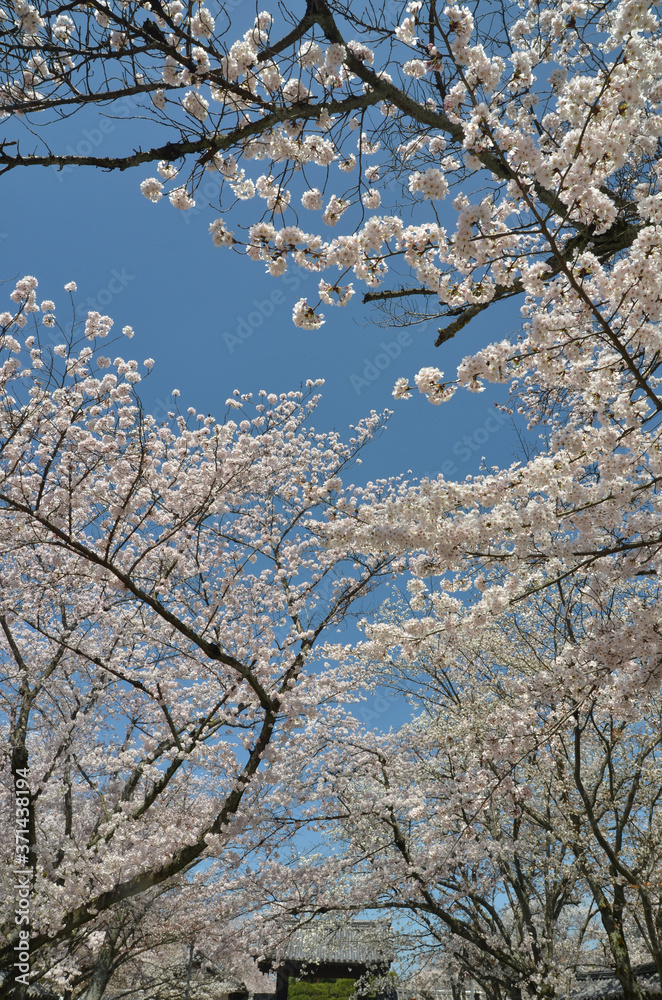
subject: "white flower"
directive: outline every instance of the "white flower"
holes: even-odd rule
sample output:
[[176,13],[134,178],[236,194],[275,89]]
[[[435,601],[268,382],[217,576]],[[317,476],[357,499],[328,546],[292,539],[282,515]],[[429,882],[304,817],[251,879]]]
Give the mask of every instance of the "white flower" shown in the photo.
[[435,405],[439,405],[452,397],[454,393],[454,388],[445,386],[443,382],[444,373],[437,368],[429,367],[424,367],[417,374],[414,379],[417,387],[422,394],[426,395],[429,401]]
[[301,46],[299,50],[299,59],[300,65],[304,68],[309,68],[322,65],[324,61],[324,57],[320,46],[312,40],[307,40]]
[[16,4],[15,2],[14,7],[18,15],[17,25],[20,29],[22,33],[30,38],[35,38],[45,23],[34,6],[26,4]]
[[117,51],[119,51],[126,46],[128,37],[126,33],[115,30],[111,32],[110,40],[111,48]]
[[356,58],[372,66],[374,62],[374,52],[367,46],[354,40],[348,40],[347,47]]
[[77,291],[77,286],[76,282],[72,281],[64,285],[64,290],[71,293]]
[[311,91],[298,79],[292,77],[282,89],[282,95],[286,102],[291,104],[302,103],[310,99],[311,95]]
[[357,148],[364,156],[373,155],[379,151],[381,144],[380,142],[371,142],[365,132],[360,134],[360,137],[357,142]]
[[87,317],[85,325],[85,335],[87,339],[92,340],[97,337],[102,338],[106,337],[109,333],[113,325],[113,320],[108,316],[102,315],[97,311],[89,311]]
[[445,198],[448,191],[448,184],[442,171],[436,168],[429,168],[424,171],[416,171],[409,177],[409,190],[413,193],[420,193],[427,199],[437,200]]
[[275,241],[277,247],[284,250],[292,249],[299,243],[307,242],[309,236],[297,227],[292,225],[284,227],[278,231]]
[[331,43],[327,50],[326,55],[325,64],[327,68],[333,70],[338,68],[343,62],[346,56],[346,51],[344,46],[339,43]]
[[273,61],[268,61],[260,68],[259,72],[260,78],[267,91],[272,92],[280,87],[282,82],[282,77],[277,65]]
[[141,191],[145,197],[154,202],[157,202],[161,199],[163,191],[163,185],[155,176],[144,180],[140,185]]
[[182,100],[182,104],[185,110],[195,118],[202,122],[208,117],[208,110],[209,104],[202,96],[195,91],[188,91]]
[[301,198],[301,202],[304,207],[311,210],[318,210],[322,208],[323,201],[321,192],[316,187],[305,192],[304,193]]
[[241,170],[236,177],[231,182],[231,187],[236,197],[242,200],[249,200],[255,196],[255,183],[250,179],[244,179],[244,170]]
[[[97,22],[101,28],[106,28],[109,26],[110,20],[109,14],[102,10],[94,9],[94,16]],[[107,11],[109,9],[105,3],[100,3],[100,7],[105,7]]]
[[397,400],[404,399],[411,399],[411,391],[407,379],[402,377],[397,379],[392,392],[393,397]]
[[309,306],[305,298],[301,298],[295,305],[293,311],[293,319],[294,325],[302,329],[310,330],[319,328],[325,322],[323,314],[316,314],[313,308]]
[[180,75],[179,65],[172,56],[167,56],[165,60],[162,72],[162,79],[165,84],[172,85],[176,85],[181,82]]
[[238,170],[237,162],[235,158],[231,155],[226,158],[224,158],[220,152],[214,155],[214,163],[219,172],[224,176],[230,177],[236,174]]
[[415,45],[417,38],[415,33],[416,29],[416,24],[415,17],[411,17],[405,19],[395,30],[395,35],[397,39],[408,45]]
[[324,108],[316,122],[316,127],[325,131],[329,130],[334,125],[335,118],[329,114],[328,110]]
[[174,179],[177,175],[178,171],[176,167],[168,161],[163,160],[158,162],[157,170],[160,175],[166,180]]
[[18,302],[28,298],[30,295],[38,285],[37,279],[33,276],[28,275],[18,280],[15,290],[11,293],[10,297],[13,301]]
[[74,22],[68,15],[60,14],[57,17],[52,29],[52,33],[54,37],[64,44],[66,44],[69,40],[74,27]]
[[322,219],[328,226],[334,226],[339,220],[344,211],[348,208],[349,203],[339,199],[336,195],[332,195],[323,214]]
[[190,24],[191,32],[195,37],[204,38],[209,38],[213,33],[215,26],[215,19],[207,8],[201,7],[191,20]]
[[404,63],[402,68],[405,75],[418,79],[422,78],[427,73],[427,66],[425,62],[419,59],[413,59]]
[[170,203],[175,207],[181,210],[187,210],[192,208],[195,206],[195,202],[188,194],[184,186],[173,189],[170,193],[169,198]]
[[432,391],[443,379],[444,373],[437,368],[429,367],[423,367],[414,378],[418,389],[424,393]]
[[166,96],[164,91],[158,88],[152,95],[151,99],[153,104],[157,109],[161,110],[165,107],[166,101]]
[[374,209],[378,208],[381,202],[381,197],[379,192],[375,189],[371,188],[363,193],[362,200],[364,206],[369,209]]
[[200,46],[194,46],[192,50],[192,57],[196,63],[196,75],[202,75],[209,71],[211,67],[209,56],[206,50]]
[[273,21],[273,15],[267,11],[260,11],[255,20],[255,27],[262,31],[268,31]]
[[209,229],[214,245],[218,247],[231,246],[234,244],[233,232],[226,228],[223,218],[219,218],[210,224]]
[[255,187],[259,195],[266,200],[268,208],[272,211],[282,213],[284,212],[291,199],[291,193],[275,184],[273,176],[269,175],[261,175],[257,181]]
[[322,279],[319,283],[319,292],[321,300],[329,305],[333,305],[346,306],[354,294],[353,284],[351,283],[346,286],[331,285]]
[[335,159],[335,151],[333,143],[318,136],[309,136],[304,141],[304,155],[318,165],[327,166]]

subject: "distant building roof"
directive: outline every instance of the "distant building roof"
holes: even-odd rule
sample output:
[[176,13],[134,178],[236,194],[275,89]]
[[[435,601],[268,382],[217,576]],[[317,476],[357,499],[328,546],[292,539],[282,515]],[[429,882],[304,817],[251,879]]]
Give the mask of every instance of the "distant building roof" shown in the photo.
[[[623,996],[623,989],[613,970],[603,969],[576,973],[576,984],[570,995],[570,1000],[617,1000]],[[634,967],[633,971],[639,985],[644,992],[651,996],[660,996],[662,991],[655,961]]]
[[[27,993],[29,1000],[55,1000],[59,1000],[58,994],[49,988],[37,982],[29,984]],[[0,971],[0,983],[3,983],[8,975],[4,971]]]
[[339,923],[327,918],[294,926],[281,943],[267,950],[266,960],[260,961],[260,967],[271,967],[281,963],[320,966],[334,966],[343,965],[373,968],[387,968],[395,957],[394,938],[389,921],[377,920],[354,921]]

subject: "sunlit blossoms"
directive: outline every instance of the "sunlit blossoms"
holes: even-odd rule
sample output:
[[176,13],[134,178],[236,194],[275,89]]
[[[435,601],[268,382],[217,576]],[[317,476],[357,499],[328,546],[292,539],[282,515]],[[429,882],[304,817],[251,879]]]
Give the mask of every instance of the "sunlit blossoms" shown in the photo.
[[142,192],[145,197],[154,202],[160,200],[163,194],[163,183],[156,178],[148,178],[141,183],[140,187]]
[[[205,205],[208,179],[216,203],[209,237],[222,253],[244,253],[261,273],[314,275],[316,291],[291,303],[294,325],[316,331],[356,290],[398,325],[433,323],[436,349],[459,343],[460,362],[444,375],[431,355],[418,373],[392,370],[396,401],[421,393],[431,403],[425,435],[456,432],[451,396],[498,387],[487,436],[514,418],[524,446],[520,456],[459,479],[436,474],[388,493],[369,487],[301,524],[322,544],[304,565],[296,548],[287,551],[305,579],[288,609],[287,639],[300,650],[310,631],[299,616],[312,578],[335,552],[354,553],[359,567],[390,553],[396,573],[410,571],[408,601],[367,626],[359,667],[420,664],[436,693],[426,721],[402,736],[359,740],[349,722],[312,797],[336,817],[342,801],[346,841],[366,848],[356,880],[335,856],[309,895],[318,905],[364,904],[368,885],[387,886],[376,904],[422,898],[463,972],[488,979],[499,966],[494,997],[566,996],[575,950],[556,952],[553,885],[601,913],[600,949],[629,1000],[644,1000],[634,976],[633,925],[644,959],[662,955],[658,807],[639,791],[661,786],[656,738],[662,670],[662,627],[656,583],[662,573],[662,381],[661,29],[656,7],[638,0],[440,6],[424,0],[366,8],[319,0],[288,18],[262,11],[237,29],[219,4],[108,2],[58,10],[23,0],[5,8],[0,104],[8,138],[0,150],[0,172],[37,167],[137,168],[142,194],[164,211]],[[275,539],[258,534],[247,497],[265,499],[256,484],[276,475],[284,508],[334,494],[323,448],[305,468],[283,439],[264,442],[262,410],[236,425],[143,425],[131,407],[139,366],[101,354],[98,366],[53,333],[54,309],[40,308],[33,279],[23,279],[3,316],[7,398],[5,440],[7,475],[5,545],[15,562],[2,577],[6,616],[18,615],[21,642],[36,650],[26,670],[36,685],[64,632],[54,573],[76,605],[62,665],[55,670],[63,724],[36,742],[42,777],[54,760],[52,801],[63,802],[77,756],[95,783],[68,835],[62,811],[43,832],[49,907],[43,931],[57,951],[72,913],[83,922],[85,856],[102,854],[99,894],[146,871],[145,851],[165,865],[162,830],[185,851],[204,828],[181,805],[187,795],[183,763],[175,779],[178,827],[159,802],[138,817],[120,805],[132,762],[123,757],[117,786],[97,750],[99,725],[76,684],[101,659],[108,685],[127,684],[145,711],[151,737],[128,801],[162,780],[161,740],[176,762],[219,685],[247,724],[237,739],[188,766],[191,782],[206,769],[229,790],[242,739],[253,740],[284,674],[282,565],[259,577]],[[116,147],[78,154],[47,130],[57,115],[120,111],[122,97],[138,101],[142,143],[115,134]],[[248,517],[251,552],[231,563],[224,525]],[[69,745],[65,721],[75,711],[88,719],[92,738]],[[54,338],[52,357],[25,341],[34,319]],[[642,774],[628,807],[621,779],[603,785],[603,774],[632,775],[636,758]],[[609,839],[626,809],[641,829],[620,844]],[[90,316],[82,351],[109,330],[106,317]],[[17,363],[25,370],[33,392],[18,415]],[[306,693],[283,706],[297,720],[318,703]],[[143,720],[123,687],[115,718]],[[511,913],[484,922],[504,895],[515,902]],[[503,871],[515,855],[523,866],[521,884]],[[223,529],[195,520],[200,503]],[[223,507],[225,483],[232,481],[236,506]],[[273,868],[272,899],[288,878]],[[57,389],[48,365],[67,365]],[[17,679],[7,717],[23,696]],[[124,826],[125,875],[117,875]],[[452,924],[463,905],[464,938]],[[183,655],[182,676],[169,658]],[[88,646],[88,620],[99,647]],[[6,638],[7,660],[20,667]]]
[[190,91],[183,97],[182,104],[186,111],[199,121],[203,122],[208,116],[209,103],[198,93],[194,91]]
[[409,182],[409,190],[413,193],[419,193],[425,198],[433,200],[439,200],[445,198],[448,191],[448,184],[442,171],[436,168],[430,168],[422,172],[418,171],[411,175]]
[[[113,320],[92,312],[52,347],[39,341],[39,315],[53,315],[55,301],[36,303],[37,279],[20,278],[0,319],[0,567],[0,658],[3,668],[0,722],[5,750],[0,771],[4,791],[28,787],[25,866],[30,885],[31,975],[68,989],[94,983],[100,997],[111,975],[107,953],[122,965],[133,951],[172,942],[173,912],[180,932],[234,941],[233,922],[252,909],[260,894],[247,875],[266,832],[273,847],[301,823],[304,772],[332,731],[324,713],[353,686],[341,667],[321,666],[315,650],[390,569],[391,557],[362,559],[350,548],[324,545],[318,521],[335,508],[341,521],[357,508],[363,492],[343,485],[345,471],[384,421],[375,413],[352,429],[350,444],[309,426],[320,382],[310,381],[303,391],[231,395],[227,402],[231,417],[220,423],[190,407],[186,416],[173,412],[154,417],[145,413],[136,394],[141,366],[105,347]],[[10,968],[19,936],[14,917],[14,826],[4,822],[0,839],[3,853],[1,957]],[[219,879],[226,894],[210,929],[208,896]],[[121,917],[124,933],[116,938],[107,930]]]
[[304,207],[311,210],[320,210],[323,206],[323,197],[320,191],[317,188],[306,191],[301,197],[301,202]]
[[181,210],[187,210],[195,206],[195,201],[188,193],[185,188],[180,186],[171,191],[168,197],[171,204],[175,207]]
[[316,313],[315,309],[309,305],[305,298],[301,298],[295,305],[293,312],[293,321],[296,326],[302,329],[308,330],[317,329],[324,323],[324,318],[323,314]]

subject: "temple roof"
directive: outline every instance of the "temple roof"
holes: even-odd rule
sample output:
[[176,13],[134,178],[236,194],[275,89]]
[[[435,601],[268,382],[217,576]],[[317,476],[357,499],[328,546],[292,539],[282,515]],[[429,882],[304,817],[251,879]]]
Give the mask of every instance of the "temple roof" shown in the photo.
[[[36,982],[37,983],[32,983],[28,986],[27,995],[30,1000],[54,1000],[58,1000],[58,995],[49,988],[48,987]],[[0,971],[0,985],[5,981],[7,974],[5,971]]]
[[[612,970],[605,969],[576,973],[576,984],[570,994],[570,1000],[617,1000],[623,996],[623,987]],[[639,985],[645,994],[655,996],[661,993],[660,981],[655,961],[634,967],[633,971]]]
[[328,918],[294,926],[279,945],[267,949],[266,961],[260,964],[272,966],[281,962],[314,965],[342,965],[386,968],[395,958],[394,939],[389,921],[375,920],[337,922]]

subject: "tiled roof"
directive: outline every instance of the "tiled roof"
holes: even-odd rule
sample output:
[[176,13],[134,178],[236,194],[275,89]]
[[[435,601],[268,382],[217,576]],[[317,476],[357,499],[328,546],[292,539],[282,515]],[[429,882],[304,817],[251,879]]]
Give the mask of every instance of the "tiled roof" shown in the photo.
[[269,957],[294,962],[381,966],[392,961],[395,956],[393,933],[389,921],[371,920],[338,923],[330,920],[320,920],[295,927]]
[[[58,995],[47,987],[43,986],[39,983],[33,983],[28,986],[27,993],[29,1000],[58,1000]],[[0,971],[0,983],[4,982],[6,975],[5,971]]]
[[[593,970],[589,972],[577,972],[576,977],[576,985],[570,994],[570,1000],[618,1000],[623,994],[623,988],[612,970]],[[637,981],[644,993],[655,996],[661,995],[660,981],[655,962],[636,966],[633,970]]]

